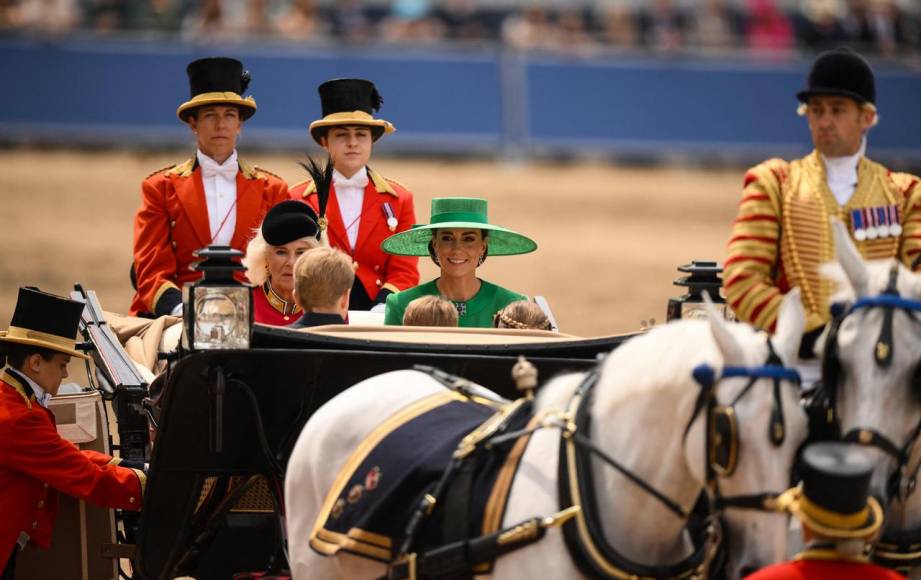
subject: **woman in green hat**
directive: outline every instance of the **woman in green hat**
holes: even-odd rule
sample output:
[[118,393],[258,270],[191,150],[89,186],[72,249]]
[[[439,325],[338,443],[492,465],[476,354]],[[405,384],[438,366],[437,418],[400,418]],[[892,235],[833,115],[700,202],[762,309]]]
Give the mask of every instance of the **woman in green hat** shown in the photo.
[[512,255],[529,253],[537,249],[537,244],[525,236],[488,222],[487,213],[487,201],[483,199],[454,197],[432,199],[431,224],[418,225],[407,231],[398,233],[384,240],[381,247],[386,253],[405,256],[429,256],[442,271],[437,279],[386,297],[385,324],[400,325],[407,305],[415,299],[427,295],[440,296],[453,302],[458,311],[460,327],[493,327],[493,316],[510,302],[528,299],[520,294],[490,283],[476,276],[476,268],[484,262],[487,256]]

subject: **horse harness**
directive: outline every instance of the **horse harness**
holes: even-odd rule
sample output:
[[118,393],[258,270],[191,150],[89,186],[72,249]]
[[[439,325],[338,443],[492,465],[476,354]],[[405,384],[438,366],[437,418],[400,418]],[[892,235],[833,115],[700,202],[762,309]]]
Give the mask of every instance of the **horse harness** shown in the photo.
[[[727,477],[735,471],[739,447],[737,422],[734,407],[760,377],[772,379],[774,384],[774,405],[769,437],[776,447],[784,440],[784,423],[779,384],[783,379],[799,384],[799,375],[795,370],[784,367],[768,339],[769,355],[764,365],[755,367],[727,366],[718,374],[708,365],[699,365],[692,374],[702,388],[683,437],[699,414],[705,411],[706,423],[705,459],[708,493],[704,493],[693,510],[687,511],[592,443],[589,437],[591,421],[591,401],[600,374],[597,368],[588,372],[574,393],[565,411],[548,412],[524,429],[510,431],[506,428],[517,413],[530,412],[530,404],[524,398],[498,412],[461,442],[452,461],[431,493],[426,495],[412,514],[398,555],[388,568],[387,579],[442,578],[470,578],[480,564],[540,540],[548,528],[561,526],[571,555],[584,574],[596,578],[705,578],[715,570],[711,565],[719,559],[723,538],[718,512],[727,508],[775,510],[778,493],[725,497],[719,493],[718,477]],[[482,451],[531,434],[541,428],[560,428],[561,434],[558,481],[560,505],[566,507],[552,516],[532,518],[491,535],[461,540],[420,553],[414,552],[414,545],[425,520],[468,461]],[[651,566],[630,561],[607,543],[603,536],[590,465],[593,456],[597,457],[655,498],[685,522],[695,550],[682,561],[669,565]],[[751,379],[729,406],[718,406],[716,399],[716,386],[721,378],[746,377]],[[447,385],[464,393],[464,380],[433,369],[419,367]],[[458,495],[453,487],[449,497]]]
[[[879,295],[860,298],[850,305],[838,303],[832,305],[832,317],[823,355],[822,372],[823,382],[817,397],[818,404],[825,405],[827,424],[840,432],[837,426],[836,402],[841,372],[841,366],[838,356],[838,334],[842,323],[849,316],[863,309],[883,308],[883,323],[874,348],[874,361],[879,368],[888,368],[891,363],[895,346],[893,339],[893,316],[896,311],[902,311],[914,322],[921,322],[917,313],[921,312],[921,302],[900,296],[897,286],[898,266],[891,268],[887,288]],[[887,483],[887,492],[890,498],[904,502],[916,490],[920,461],[913,469],[909,469],[909,463],[912,452],[921,434],[921,416],[904,443],[900,446],[875,429],[864,427],[855,427],[840,437],[844,441],[878,448],[895,460],[897,465]],[[889,567],[904,571],[921,564],[921,528],[912,530],[892,532],[885,532],[877,544],[873,556],[875,561]],[[921,397],[921,360],[912,377],[912,388]]]

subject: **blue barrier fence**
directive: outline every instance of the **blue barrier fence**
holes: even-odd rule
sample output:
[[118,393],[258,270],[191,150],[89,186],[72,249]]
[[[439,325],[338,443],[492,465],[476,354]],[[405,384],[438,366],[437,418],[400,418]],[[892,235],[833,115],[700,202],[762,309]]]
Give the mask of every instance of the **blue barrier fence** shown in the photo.
[[[247,146],[303,149],[310,144],[305,125],[320,114],[316,86],[331,77],[358,76],[374,79],[386,101],[380,115],[394,123],[399,130],[380,145],[391,152],[504,154],[509,156],[575,154],[760,158],[772,155],[794,155],[809,150],[809,136],[804,121],[795,115],[795,92],[803,86],[809,62],[775,63],[744,59],[605,57],[572,59],[522,55],[494,47],[482,50],[307,47],[284,44],[236,44],[217,47],[159,41],[82,39],[51,41],[8,37],[0,40],[0,138],[8,142],[47,142],[123,146],[179,145],[191,142],[188,131],[175,117],[175,108],[189,96],[184,67],[192,59],[220,53],[241,58],[254,75],[250,89],[260,108],[243,133]],[[921,73],[893,64],[876,66],[881,124],[871,132],[872,157],[921,163]]]

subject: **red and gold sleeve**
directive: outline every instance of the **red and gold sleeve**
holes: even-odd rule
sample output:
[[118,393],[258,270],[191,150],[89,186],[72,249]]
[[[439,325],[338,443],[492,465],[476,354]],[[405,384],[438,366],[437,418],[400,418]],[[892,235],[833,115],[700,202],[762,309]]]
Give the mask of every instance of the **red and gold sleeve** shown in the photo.
[[169,311],[177,303],[181,302],[181,293],[178,287],[170,278],[175,275],[178,262],[175,251],[171,244],[169,217],[165,201],[166,178],[160,175],[156,175],[142,182],[142,204],[135,216],[134,225],[134,262],[136,270],[137,291],[144,305],[153,313],[167,313],[165,307],[157,308],[158,303],[165,297]]
[[17,422],[15,432],[22,434],[16,444],[7,447],[4,462],[8,468],[28,475],[64,493],[97,505],[115,508],[134,510],[140,509],[147,478],[143,471],[121,467],[109,456],[93,452],[86,453],[79,450],[70,442],[61,438],[51,420],[40,410],[24,414]]
[[[905,201],[904,206],[905,210],[902,222],[903,227],[899,257],[906,266],[911,267],[913,263],[921,254],[921,180],[916,176],[903,173],[891,174],[892,179],[903,193]],[[921,263],[913,270],[921,272]]]
[[773,332],[783,292],[777,286],[773,276],[777,270],[781,209],[780,200],[781,183],[786,171],[786,163],[778,159],[772,159],[751,169],[746,173],[742,197],[738,207],[738,214],[733,223],[724,264],[724,289],[728,304],[740,319],[753,325]]

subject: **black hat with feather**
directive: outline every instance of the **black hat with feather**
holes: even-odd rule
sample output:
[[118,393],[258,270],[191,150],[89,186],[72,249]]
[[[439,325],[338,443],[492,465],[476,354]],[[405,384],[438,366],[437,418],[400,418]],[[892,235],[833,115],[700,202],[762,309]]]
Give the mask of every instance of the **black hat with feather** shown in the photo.
[[374,113],[380,110],[383,99],[372,82],[364,79],[333,79],[322,84],[318,87],[322,108],[322,118],[311,123],[308,129],[317,144],[331,126],[369,126],[375,141],[383,135],[395,132],[395,127],[389,121],[374,118]]

